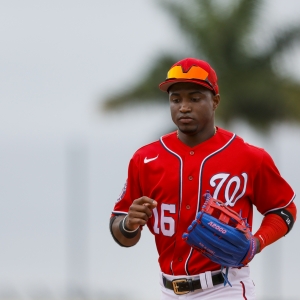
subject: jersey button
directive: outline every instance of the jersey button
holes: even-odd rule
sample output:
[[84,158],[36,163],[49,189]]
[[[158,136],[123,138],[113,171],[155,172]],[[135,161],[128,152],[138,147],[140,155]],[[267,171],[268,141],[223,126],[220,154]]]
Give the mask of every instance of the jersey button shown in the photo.
[[194,155],[194,151],[190,151],[190,155]]
[[193,176],[189,176],[188,178],[189,180],[193,180]]
[[188,205],[186,205],[186,209],[190,209],[190,206]]
[[179,257],[178,260],[180,262],[183,260],[182,257]]

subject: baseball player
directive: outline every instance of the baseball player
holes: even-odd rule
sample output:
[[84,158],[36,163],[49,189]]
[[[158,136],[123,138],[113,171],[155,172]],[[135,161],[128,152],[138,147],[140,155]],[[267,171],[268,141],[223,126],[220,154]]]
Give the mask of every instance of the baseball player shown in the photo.
[[[162,300],[181,299],[255,299],[255,288],[249,274],[249,263],[257,253],[286,234],[291,230],[296,219],[295,193],[287,182],[283,179],[270,156],[265,150],[246,143],[242,138],[215,125],[215,112],[220,102],[220,98],[216,72],[207,62],[192,58],[186,58],[172,65],[167,74],[167,79],[160,84],[159,88],[168,94],[171,116],[178,130],[162,136],[159,140],[142,147],[135,152],[129,164],[127,181],[113,209],[110,221],[110,228],[113,238],[122,247],[133,247],[140,239],[143,226],[146,225],[154,236],[159,257],[161,294]],[[210,198],[217,199],[216,204],[231,209],[231,216],[239,217],[248,233],[244,234],[242,230],[230,229],[228,224],[235,225],[234,217],[227,218],[229,223],[217,220],[218,216],[207,215],[209,228],[216,231],[210,236],[205,230],[203,212]],[[253,204],[264,217],[256,234],[251,232],[253,213]],[[241,246],[235,247],[244,236],[246,242]],[[232,241],[225,245],[228,232]],[[193,235],[196,227],[200,237]]]

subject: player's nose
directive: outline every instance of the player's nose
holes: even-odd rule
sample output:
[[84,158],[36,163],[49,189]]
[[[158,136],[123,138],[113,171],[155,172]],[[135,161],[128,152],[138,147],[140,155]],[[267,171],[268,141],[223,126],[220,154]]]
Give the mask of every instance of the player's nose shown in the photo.
[[179,110],[181,111],[179,112],[187,112],[191,111],[191,107],[189,103],[187,102],[182,102],[182,103]]

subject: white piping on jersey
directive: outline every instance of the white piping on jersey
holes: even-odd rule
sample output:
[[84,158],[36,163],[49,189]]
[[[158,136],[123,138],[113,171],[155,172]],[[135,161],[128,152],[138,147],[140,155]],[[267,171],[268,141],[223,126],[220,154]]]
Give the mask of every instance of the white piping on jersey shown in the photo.
[[[201,201],[201,182],[203,166],[207,159],[221,151],[229,145],[235,137],[236,135],[237,134],[233,134],[233,135],[229,141],[223,146],[219,149],[210,154],[204,158],[201,164],[199,173],[198,190],[198,202],[195,218],[196,219],[197,214],[199,210],[199,208]],[[188,262],[192,254],[193,250],[193,248],[191,248],[188,256],[185,263],[185,271],[188,276],[189,274],[187,268]]]
[[165,143],[164,143],[162,139],[164,137],[161,137],[160,140],[163,145],[167,151],[168,151],[173,154],[177,157],[179,158],[180,162],[180,195],[179,212],[179,216],[180,214],[181,205],[182,199],[182,181],[183,165],[182,158],[176,153],[167,147]]
[[[176,153],[167,147],[165,143],[164,143],[162,139],[164,137],[160,137],[160,141],[167,151],[168,151],[174,155],[178,158],[179,158],[180,162],[180,197],[179,206],[179,210],[178,217],[180,214],[182,198],[182,181],[183,165],[182,158]],[[172,270],[173,276],[174,274],[172,267],[173,262],[172,260],[170,264],[170,269]]]
[[173,268],[172,267],[173,261],[171,261],[170,266],[171,272],[172,270],[172,275],[174,275]]
[[127,215],[128,213],[129,212],[119,211],[112,211],[112,214],[119,215]]
[[229,145],[235,137],[237,135],[233,134],[232,138],[223,146],[219,149],[210,154],[206,157],[203,160],[200,167],[199,178],[198,187],[198,203],[196,212],[195,217],[196,219],[197,213],[198,213],[201,200],[201,184],[202,172],[204,164],[208,158],[209,158],[217,153],[221,151]]
[[268,212],[263,213],[263,215],[265,215],[273,211],[274,211],[287,207],[292,201],[293,203],[293,199],[294,200],[296,196],[295,191],[294,194],[290,201],[289,201],[287,205],[277,208],[273,208],[273,209],[266,211]]

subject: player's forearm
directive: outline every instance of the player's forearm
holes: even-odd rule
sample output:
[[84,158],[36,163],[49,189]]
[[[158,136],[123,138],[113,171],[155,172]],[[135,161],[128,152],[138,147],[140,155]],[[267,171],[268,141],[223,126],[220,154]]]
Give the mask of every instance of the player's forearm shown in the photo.
[[122,222],[125,216],[117,216],[110,225],[111,231],[111,233],[116,242],[121,246],[126,247],[130,247],[136,245],[139,240],[141,235],[141,231],[139,228],[136,233],[132,233],[134,234],[124,232],[124,229],[120,230],[120,228],[122,229]]
[[[282,237],[287,234],[289,229],[284,219],[282,218],[277,214],[269,213],[271,214],[266,215],[263,220],[261,225],[257,232],[256,231],[255,236],[259,239],[261,247],[260,250],[273,243]],[[295,204],[292,202],[289,206],[285,208],[285,213],[289,212],[290,213],[293,220],[290,221],[294,223],[296,219],[297,210]]]
[[257,232],[256,232],[254,236],[258,238],[260,242],[261,248],[260,246],[260,251],[267,246],[273,243],[285,235],[287,231],[286,226],[283,222],[283,221],[279,216],[275,215],[267,215],[263,220],[261,225]]

